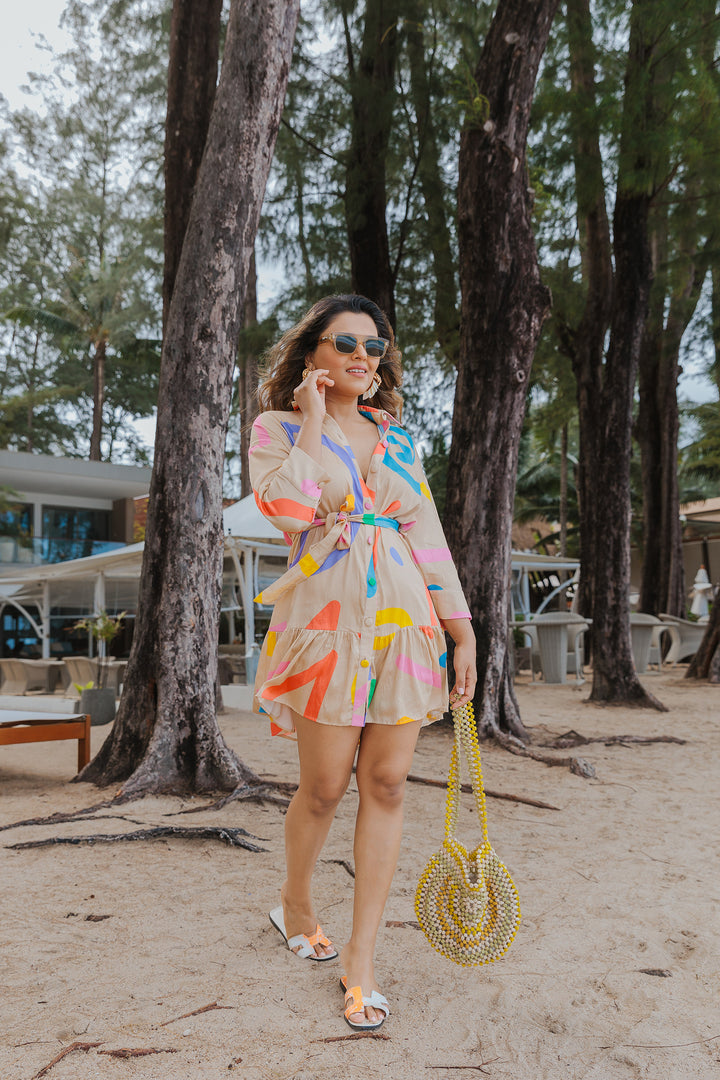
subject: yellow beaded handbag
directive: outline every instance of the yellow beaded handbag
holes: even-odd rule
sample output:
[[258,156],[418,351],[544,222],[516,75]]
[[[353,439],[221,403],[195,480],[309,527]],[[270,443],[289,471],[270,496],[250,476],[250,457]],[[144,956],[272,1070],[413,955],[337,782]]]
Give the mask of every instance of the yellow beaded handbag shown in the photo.
[[[473,966],[492,962],[504,955],[514,939],[520,922],[520,909],[518,893],[508,871],[489,844],[479,745],[472,704],[453,710],[455,736],[448,781],[444,842],[441,849],[433,855],[420,878],[415,899],[415,911],[421,927],[431,945],[445,957],[463,966]],[[455,836],[459,811],[461,747],[467,761],[482,831],[482,843],[470,854]]]

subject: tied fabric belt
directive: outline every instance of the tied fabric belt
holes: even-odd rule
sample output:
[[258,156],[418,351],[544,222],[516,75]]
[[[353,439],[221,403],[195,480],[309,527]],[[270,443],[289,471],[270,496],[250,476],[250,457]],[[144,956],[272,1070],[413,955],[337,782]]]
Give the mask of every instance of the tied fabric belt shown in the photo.
[[266,604],[273,604],[290,589],[319,570],[332,551],[338,548],[349,548],[352,542],[351,524],[356,523],[382,527],[400,531],[401,525],[396,519],[372,513],[353,514],[342,511],[325,519],[315,519],[308,528],[326,527],[335,519],[323,539],[314,546],[312,550],[301,557],[298,562],[269,587],[255,597],[255,602]]

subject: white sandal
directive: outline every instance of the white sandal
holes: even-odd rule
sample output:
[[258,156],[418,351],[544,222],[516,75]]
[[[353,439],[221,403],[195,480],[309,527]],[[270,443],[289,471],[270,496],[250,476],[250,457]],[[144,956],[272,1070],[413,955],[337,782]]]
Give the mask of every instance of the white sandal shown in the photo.
[[[304,934],[298,934],[288,939],[284,921],[284,917],[282,905],[280,905],[269,912],[269,918],[272,924],[282,936],[289,950],[301,958],[306,958],[320,962],[334,959],[339,955],[329,940],[324,934],[318,923],[315,933],[309,936]],[[333,949],[332,953],[325,955],[318,955],[314,947],[317,943]]]

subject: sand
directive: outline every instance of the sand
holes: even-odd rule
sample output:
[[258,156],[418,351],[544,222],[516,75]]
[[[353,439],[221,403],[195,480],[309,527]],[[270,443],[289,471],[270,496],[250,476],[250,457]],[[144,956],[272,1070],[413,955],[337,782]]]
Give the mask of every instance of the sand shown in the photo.
[[[708,685],[688,686],[677,672],[646,677],[647,684],[669,707],[669,713],[592,707],[587,687],[518,684],[523,717],[538,738],[574,729],[586,735],[684,735],[687,744],[588,746],[579,751],[597,770],[596,780],[511,755],[492,744],[482,747],[486,787],[551,802],[558,811],[489,799],[489,836],[520,890],[524,921],[508,956],[487,968],[460,969],[435,953],[415,926],[383,926],[377,956],[378,977],[393,1009],[380,1038],[327,1042],[345,1034],[338,963],[316,964],[291,957],[265,914],[276,903],[283,872],[283,813],[275,806],[232,804],[219,813],[167,817],[204,801],[149,797],[121,809],[128,819],[8,829],[0,834],[2,1022],[0,1026],[0,1080],[29,1080],[73,1041],[102,1045],[67,1055],[46,1074],[53,1079],[189,1080],[237,1075],[247,1080],[309,1080],[485,1076],[518,1080],[625,1080],[631,1078],[714,1080],[720,1073],[720,1011],[718,1007],[718,866],[716,838],[720,821],[717,744],[720,690]],[[68,783],[75,761],[75,743],[1,748],[0,753],[2,823],[98,802],[97,788]],[[410,783],[403,848],[386,911],[387,922],[413,923],[413,894],[420,871],[442,837],[444,792]],[[212,841],[164,841],[11,851],[4,845],[33,838],[124,830],[164,822],[242,826],[261,839],[262,853],[231,849]],[[337,860],[349,860],[357,794],[353,783],[338,814],[315,881],[319,918],[337,943],[348,933],[353,881]],[[296,778],[295,746],[269,737],[263,722],[247,713],[229,712],[220,717],[225,737],[246,761],[267,777]],[[450,733],[433,727],[422,733],[413,772],[442,778],[449,759]],[[470,796],[464,796],[460,834],[469,845],[479,838]],[[149,1047],[172,1052],[120,1060],[99,1051]],[[222,1007],[180,1018],[213,1002]],[[96,750],[105,730],[93,729]]]

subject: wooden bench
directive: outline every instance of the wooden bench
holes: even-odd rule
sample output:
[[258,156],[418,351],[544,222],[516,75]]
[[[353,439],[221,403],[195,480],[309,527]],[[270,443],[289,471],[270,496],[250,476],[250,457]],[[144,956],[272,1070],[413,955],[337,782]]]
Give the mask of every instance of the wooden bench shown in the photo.
[[25,713],[18,711],[0,711],[0,746],[4,745],[72,739],[78,739],[78,772],[90,761],[90,714],[66,715],[61,714],[37,716],[30,712]]

